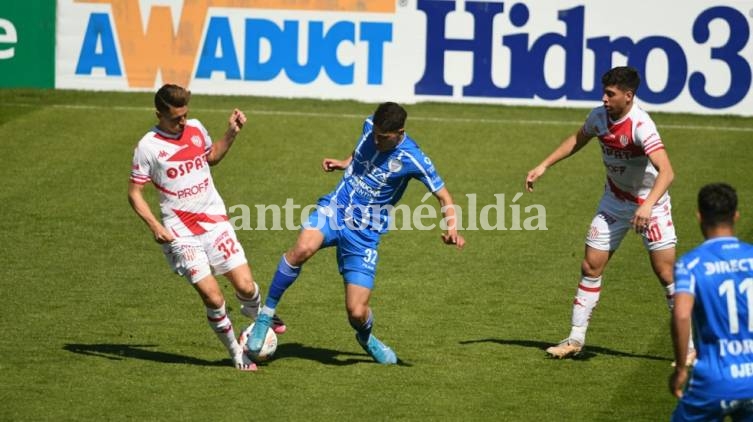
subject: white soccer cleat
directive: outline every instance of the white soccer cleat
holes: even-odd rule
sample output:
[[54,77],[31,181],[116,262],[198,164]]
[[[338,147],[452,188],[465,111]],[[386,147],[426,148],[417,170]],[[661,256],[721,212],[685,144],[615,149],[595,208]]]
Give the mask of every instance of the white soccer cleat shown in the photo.
[[235,367],[239,370],[245,372],[253,372],[258,369],[256,364],[242,351],[236,354],[233,358],[233,362]]
[[547,348],[546,351],[550,356],[554,358],[563,359],[569,357],[575,357],[581,352],[583,348],[582,344],[574,340],[568,338],[560,342],[558,345]]

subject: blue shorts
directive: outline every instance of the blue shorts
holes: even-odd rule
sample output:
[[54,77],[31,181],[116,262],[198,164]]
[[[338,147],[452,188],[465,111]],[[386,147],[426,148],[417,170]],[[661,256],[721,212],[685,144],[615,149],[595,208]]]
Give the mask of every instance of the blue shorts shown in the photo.
[[728,415],[735,422],[753,422],[753,398],[742,400],[724,400],[714,399],[700,400],[697,398],[691,399],[685,395],[678,403],[671,417],[671,422],[688,422],[692,421],[715,422],[723,422]]
[[322,232],[324,239],[321,248],[337,246],[336,252],[339,272],[343,277],[344,282],[361,286],[373,290],[377,263],[379,238],[367,229],[362,230],[350,229],[337,217],[337,212],[332,208],[320,205],[311,213],[307,222],[303,224],[303,229],[316,229]]

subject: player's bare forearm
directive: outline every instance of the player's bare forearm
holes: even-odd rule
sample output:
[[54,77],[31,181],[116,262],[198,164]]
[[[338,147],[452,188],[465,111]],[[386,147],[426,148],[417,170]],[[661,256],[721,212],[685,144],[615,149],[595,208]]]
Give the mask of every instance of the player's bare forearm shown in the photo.
[[128,195],[129,203],[135,212],[149,228],[152,232],[156,241],[162,243],[173,240],[174,238],[155,217],[143,196],[143,185],[131,182],[130,181]]
[[225,156],[234,142],[237,135],[241,130],[247,121],[245,114],[238,109],[234,109],[228,120],[228,127],[222,138],[212,144],[212,146],[207,156],[207,161],[211,167],[219,163]]
[[691,316],[694,300],[692,295],[685,293],[677,293],[674,298],[674,305],[672,313],[672,319],[671,328],[675,360],[677,367],[685,366],[687,357],[691,323]]
[[463,248],[465,244],[464,237],[458,233],[457,226],[457,218],[455,210],[454,202],[451,195],[447,189],[444,186],[443,188],[434,193],[434,194],[438,200],[444,219],[447,224],[447,232],[442,234],[442,239],[445,244],[454,245],[459,249]]
[[669,380],[669,385],[670,393],[679,399],[682,395],[683,388],[687,380],[687,367],[686,363],[691,324],[691,315],[694,302],[694,297],[686,293],[679,293],[675,295],[671,323],[671,329],[674,355],[675,369]]
[[529,192],[533,192],[533,185],[546,171],[550,167],[562,160],[574,154],[587,144],[591,138],[583,134],[582,130],[578,130],[577,132],[564,139],[559,146],[538,165],[527,173],[525,189]]
[[658,174],[653,187],[652,188],[644,203],[648,203],[648,205],[652,206],[667,192],[673,181],[674,177],[674,172],[668,156],[665,150],[661,149],[649,155],[649,159],[657,170]]

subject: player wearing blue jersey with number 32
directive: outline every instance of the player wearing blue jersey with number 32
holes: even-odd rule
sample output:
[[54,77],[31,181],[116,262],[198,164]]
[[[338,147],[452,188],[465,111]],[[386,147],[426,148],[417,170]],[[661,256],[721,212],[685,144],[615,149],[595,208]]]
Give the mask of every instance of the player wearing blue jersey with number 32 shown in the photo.
[[[680,399],[671,421],[721,421],[728,415],[735,421],[753,421],[753,245],[739,241],[734,235],[734,225],[739,216],[736,191],[728,184],[711,184],[702,188],[698,195],[698,218],[706,241],[677,261],[675,271],[675,303],[672,320],[672,337],[677,365],[670,379],[670,392]],[[697,360],[685,392],[681,390],[688,380],[688,370],[682,358],[686,355],[691,319],[695,328]]]
[[397,103],[387,102],[379,105],[373,115],[365,120],[361,137],[351,155],[344,160],[324,159],[322,165],[324,171],[346,170],[335,190],[319,199],[317,207],[303,227],[294,246],[284,254],[279,263],[263,308],[246,345],[252,353],[260,350],[276,308],[284,292],[298,277],[302,265],[321,248],[336,246],[338,266],[345,284],[346,308],[350,324],[356,331],[356,339],[363,349],[376,361],[382,364],[394,364],[398,359],[393,351],[371,334],[374,317],[369,305],[369,300],[374,283],[380,237],[387,231],[389,208],[399,201],[409,181],[414,178],[420,180],[438,199],[447,226],[447,233],[442,234],[443,242],[461,249],[466,241],[457,231],[452,197],[430,160],[405,132],[406,111]]

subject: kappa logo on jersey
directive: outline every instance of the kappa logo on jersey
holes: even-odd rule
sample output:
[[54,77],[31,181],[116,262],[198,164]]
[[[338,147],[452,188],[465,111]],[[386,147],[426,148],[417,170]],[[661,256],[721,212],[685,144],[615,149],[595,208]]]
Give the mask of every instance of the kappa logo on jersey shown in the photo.
[[158,159],[162,159],[163,158],[168,157],[169,154],[166,151],[162,150],[161,149],[158,155]]

